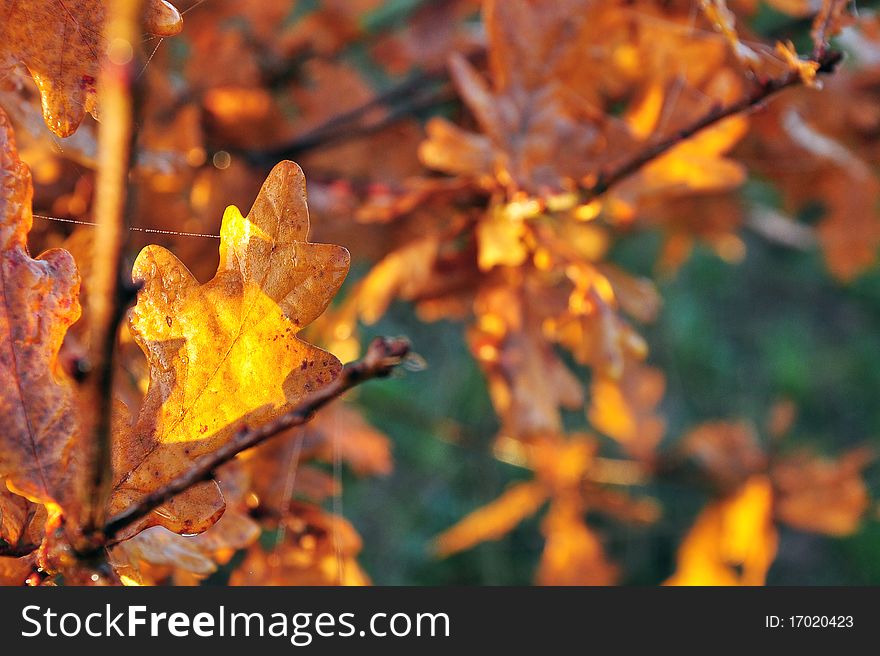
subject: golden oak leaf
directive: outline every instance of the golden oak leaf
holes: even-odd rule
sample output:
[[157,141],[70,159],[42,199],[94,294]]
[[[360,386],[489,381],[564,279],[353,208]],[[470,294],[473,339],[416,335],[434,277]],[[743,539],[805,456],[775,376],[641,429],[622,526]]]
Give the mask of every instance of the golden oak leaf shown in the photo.
[[[20,62],[27,66],[41,94],[44,118],[50,129],[61,138],[74,133],[87,112],[95,113],[97,81],[105,47],[103,35],[107,0],[1,0],[0,5],[0,69]],[[144,25],[149,32],[158,36],[172,36],[182,30],[182,20],[178,11],[165,0],[149,0],[145,3]]]
[[4,113],[0,110],[0,377],[5,383],[0,391],[0,412],[4,425],[0,437],[0,476],[6,476],[6,487],[39,503],[51,503],[73,512],[77,501],[74,444],[78,437],[73,385],[59,365],[58,354],[67,329],[81,316],[78,298],[79,278],[73,259],[65,250],[53,249],[32,260],[28,253],[27,236],[32,224],[32,185],[28,168],[19,160],[11,128]]
[[665,582],[668,585],[763,585],[769,568],[775,558],[778,539],[776,528],[773,524],[773,491],[769,479],[762,475],[755,475],[747,481],[733,495],[712,503],[702,511],[679,547],[677,569],[673,576]]
[[559,191],[586,172],[586,162],[600,162],[629,139],[623,126],[610,117],[602,117],[586,99],[587,92],[569,87],[571,68],[583,69],[584,51],[590,49],[592,35],[585,29],[599,9],[598,4],[583,0],[566,0],[548,5],[521,0],[491,1],[484,3],[484,17],[489,43],[489,82],[459,53],[450,57],[450,73],[460,95],[474,116],[483,135],[476,135],[454,127],[440,119],[429,124],[428,138],[419,151],[424,164],[444,171],[476,177],[486,184],[511,191],[523,190],[534,194]]
[[[110,504],[116,511],[180,474],[195,459],[229,441],[244,423],[261,424],[278,416],[303,397],[332,381],[342,368],[336,357],[297,338],[296,334],[324,311],[348,272],[349,254],[340,246],[308,243],[309,224],[303,172],[290,161],[278,164],[269,175],[247,218],[235,207],[228,207],[221,226],[220,265],[213,279],[201,285],[173,254],[158,246],[145,247],[134,264],[133,277],[144,284],[130,320],[130,330],[150,364],[150,383],[135,425],[118,427],[114,456],[115,490]],[[132,531],[157,523],[183,534],[203,531],[217,519],[224,506],[214,483],[205,483],[174,499]]]
[[434,543],[437,554],[443,557],[465,550],[485,541],[500,539],[526,518],[536,513],[548,498],[548,489],[536,480],[514,484],[496,499],[471,513],[436,538]]
[[873,457],[868,451],[855,450],[834,461],[801,453],[784,458],[771,469],[771,476],[777,493],[775,511],[778,519],[798,529],[838,536],[848,535],[856,531],[870,503],[867,487],[861,473]]
[[410,299],[414,297],[426,283],[430,276],[439,248],[438,240],[434,237],[426,237],[411,242],[389,254],[372,269],[359,285],[355,295],[358,313],[365,323],[370,324],[377,322],[385,312],[394,298]]
[[248,508],[244,501],[249,478],[242,462],[236,459],[218,470],[218,483],[228,506],[222,517],[206,531],[197,535],[179,535],[159,526],[148,528],[137,535],[116,545],[110,552],[110,560],[116,573],[125,584],[160,584],[173,575],[175,583],[180,584],[182,580],[195,584],[217,570],[218,566],[226,563],[238,551],[247,548],[257,540],[260,534],[260,527],[248,514]]
[[[844,282],[850,282],[875,264],[880,237],[880,225],[876,210],[880,197],[880,183],[873,166],[875,155],[865,144],[857,119],[852,118],[865,106],[876,107],[876,98],[864,91],[864,83],[851,74],[828,82],[829,91],[802,90],[800,100],[779,108],[772,114],[756,117],[758,136],[749,146],[755,151],[752,159],[757,168],[777,183],[784,194],[788,211],[799,212],[812,203],[819,203],[826,211],[816,227],[816,234],[830,272]],[[853,113],[839,118],[837,99],[841,97],[852,98]],[[797,166],[783,164],[791,161],[800,162]]]
[[182,570],[198,577],[205,577],[216,571],[219,563],[225,562],[235,551],[249,547],[260,535],[259,525],[239,511],[227,511],[218,521],[205,532],[195,536],[182,536],[159,526],[148,528],[132,538],[123,542],[114,549],[111,558],[118,575],[143,584],[151,579],[143,574],[144,564]]
[[7,490],[4,481],[0,478],[0,550],[4,544],[17,544],[23,532],[28,514],[28,500]]

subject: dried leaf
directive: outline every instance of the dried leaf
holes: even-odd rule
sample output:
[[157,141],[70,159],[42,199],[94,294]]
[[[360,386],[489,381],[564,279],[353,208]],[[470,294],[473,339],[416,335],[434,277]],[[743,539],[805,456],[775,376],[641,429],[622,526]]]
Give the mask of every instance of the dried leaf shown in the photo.
[[[97,81],[105,46],[103,36],[107,0],[1,0],[0,7],[3,21],[0,25],[0,69],[21,61],[28,68],[41,94],[45,122],[57,136],[66,137],[74,133],[87,112],[95,113]],[[173,6],[163,0],[147,0],[144,13],[145,28],[152,34],[165,37],[179,33],[182,28],[182,18]]]
[[[175,256],[161,247],[146,247],[135,263],[133,276],[144,283],[131,317],[131,332],[150,362],[150,384],[137,421],[130,431],[121,426],[114,453],[115,489],[112,505],[116,511],[185,470],[193,460],[227,442],[244,423],[261,424],[276,417],[292,404],[331,381],[342,368],[337,358],[296,338],[297,333],[321,314],[345,278],[349,261],[348,251],[338,246],[307,243],[309,227],[304,176],[296,164],[285,161],[274,168],[246,219],[235,206],[227,209],[221,229],[220,265],[214,279],[201,285]],[[155,523],[182,533],[196,533],[210,526],[223,510],[222,500],[210,482],[177,497],[132,531]]]
[[445,557],[470,548],[480,543],[491,540],[498,540],[508,533],[524,519],[534,514],[546,501],[549,495],[546,487],[537,482],[531,481],[513,485],[495,500],[473,512],[445,531],[435,539],[435,550],[438,555]]
[[58,355],[66,330],[81,316],[78,299],[79,279],[73,259],[65,250],[53,249],[32,260],[28,253],[27,237],[32,221],[31,207],[32,189],[29,171],[18,157],[11,128],[4,113],[0,111],[0,272],[0,376],[7,383],[0,392],[0,414],[4,419],[4,428],[0,436],[0,476],[6,476],[6,487],[36,502],[58,505],[73,514],[80,499],[75,488],[78,432],[73,383],[59,365]]
[[765,470],[767,466],[767,458],[757,439],[753,429],[746,423],[719,422],[704,423],[690,431],[683,439],[680,447],[683,454],[695,461],[696,465],[716,483],[721,490],[728,491],[737,489],[752,475]]
[[292,509],[292,514],[283,520],[283,527],[278,529],[284,540],[268,553],[258,544],[253,546],[240,567],[230,579],[230,585],[288,585],[305,586],[328,585],[360,586],[369,584],[369,579],[355,560],[361,548],[361,541],[353,527],[344,518],[326,514],[317,507],[305,504],[298,504]]
[[831,460],[800,453],[784,458],[771,469],[771,476],[776,491],[775,512],[778,519],[798,529],[838,536],[848,535],[856,531],[870,503],[867,487],[862,477],[862,471],[873,457],[866,450],[854,450],[836,460]]

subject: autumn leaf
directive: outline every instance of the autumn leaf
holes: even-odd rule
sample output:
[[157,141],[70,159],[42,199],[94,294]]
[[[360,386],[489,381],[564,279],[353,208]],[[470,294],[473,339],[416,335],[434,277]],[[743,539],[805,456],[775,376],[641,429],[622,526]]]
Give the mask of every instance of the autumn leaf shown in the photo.
[[[96,113],[97,81],[105,47],[103,36],[107,0],[1,0],[0,10],[3,20],[0,24],[0,70],[21,62],[28,68],[41,94],[44,119],[51,130],[60,137],[67,137],[74,133],[87,112]],[[149,0],[145,3],[144,26],[152,34],[165,37],[179,33],[182,28],[181,15],[171,4],[162,0]]]
[[548,498],[548,491],[542,484],[533,481],[514,484],[496,499],[475,511],[444,532],[435,539],[434,546],[436,553],[443,557],[465,550],[485,541],[500,539],[526,518],[536,513]]
[[34,570],[35,565],[33,556],[28,556],[19,558],[5,557],[0,557],[0,585],[5,586],[19,586],[24,584],[26,579]]
[[584,521],[583,510],[578,502],[568,498],[563,498],[553,503],[542,523],[542,530],[546,541],[536,575],[536,581],[539,585],[586,586],[611,585],[617,580],[618,568],[608,561],[603,545],[596,534]]
[[369,579],[357,563],[356,558],[362,547],[360,538],[350,523],[341,517],[327,514],[311,504],[295,504],[288,516],[284,518],[278,534],[282,539],[268,552],[259,543],[251,547],[241,566],[230,579],[230,585],[289,585],[306,586],[329,585],[362,586],[370,583]]
[[872,459],[871,453],[858,448],[835,460],[813,456],[803,452],[793,454],[780,460],[771,470],[771,475],[776,492],[775,512],[778,519],[798,529],[836,536],[848,535],[856,531],[870,503],[868,490],[861,473]]
[[45,506],[35,504],[20,496],[8,491],[2,478],[0,478],[0,556],[14,555],[19,556],[28,554],[38,547],[42,539],[47,517]]
[[67,329],[81,316],[78,295],[80,281],[73,259],[65,250],[53,249],[32,260],[27,250],[27,236],[32,224],[31,198],[33,194],[29,169],[19,160],[12,132],[5,114],[0,111],[0,272],[0,375],[6,383],[0,391],[0,412],[5,424],[0,436],[0,477],[6,476],[6,487],[38,503],[53,504],[57,512],[59,505],[72,514],[80,500],[76,491],[78,422],[73,383],[59,365],[58,354]]
[[773,495],[771,483],[766,476],[756,475],[745,482],[741,488],[731,495],[710,504],[700,514],[679,547],[677,571],[668,581],[666,585],[763,585],[769,568],[775,557],[778,539],[772,513]]
[[248,479],[243,463],[239,461],[233,461],[222,468],[218,474],[219,483],[228,507],[222,517],[206,531],[197,535],[187,536],[179,535],[159,526],[151,527],[115,546],[110,553],[110,561],[123,583],[143,585],[160,583],[169,575],[195,583],[216,571],[219,566],[226,563],[238,551],[247,548],[260,537],[260,525],[248,516],[248,508],[244,501]]
[[764,450],[759,443],[754,431],[748,424],[717,421],[703,423],[690,431],[682,440],[680,447],[681,453],[690,459],[722,490],[731,491],[737,489],[752,475],[767,470],[768,460]]
[[666,387],[666,380],[661,370],[629,360],[618,380],[606,375],[596,376],[591,385],[590,405],[587,412],[590,421],[595,428],[619,441],[635,458],[650,458],[665,433],[665,421],[657,411]]
[[[115,490],[110,504],[116,512],[185,470],[196,459],[230,440],[244,423],[258,425],[274,418],[300,399],[333,380],[342,367],[336,357],[296,338],[297,333],[321,314],[341,284],[348,270],[349,252],[338,246],[307,243],[309,225],[303,172],[293,162],[282,162],[272,170],[247,218],[235,206],[227,209],[221,228],[220,265],[214,279],[201,285],[178,259],[164,248],[152,246],[143,250],[134,264],[133,277],[143,284],[129,327],[150,364],[150,383],[136,424],[118,426],[114,454]],[[155,523],[184,534],[202,532],[218,518],[224,505],[213,483],[205,483],[176,498],[129,533]]]

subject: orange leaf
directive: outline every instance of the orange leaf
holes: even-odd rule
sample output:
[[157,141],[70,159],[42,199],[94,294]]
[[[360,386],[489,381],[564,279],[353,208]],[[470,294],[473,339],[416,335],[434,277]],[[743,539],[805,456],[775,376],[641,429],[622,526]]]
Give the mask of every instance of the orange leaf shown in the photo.
[[[135,426],[118,425],[114,456],[115,490],[111,503],[117,511],[184,471],[193,460],[227,442],[244,423],[259,424],[272,420],[308,394],[332,381],[342,368],[336,357],[298,339],[297,333],[321,314],[341,284],[348,270],[349,256],[345,248],[307,242],[309,226],[303,171],[293,162],[281,162],[270,174],[246,219],[235,206],[227,209],[221,228],[220,264],[214,279],[201,285],[174,255],[157,245],[145,248],[135,262],[133,278],[144,283],[130,321],[133,336],[150,363],[150,384]],[[207,529],[222,513],[223,501],[213,483],[204,483],[173,499],[131,532],[156,523],[178,532],[195,533]]]
[[435,550],[442,558],[466,550],[482,542],[500,539],[526,518],[534,514],[547,499],[548,491],[542,484],[533,481],[529,481],[513,485],[495,500],[473,512],[445,531],[435,539]]
[[764,585],[767,572],[775,557],[778,538],[772,519],[773,492],[769,479],[762,475],[756,475],[750,479],[732,496],[712,503],[701,512],[679,548],[677,569],[666,585]]
[[[51,130],[60,137],[67,137],[74,133],[87,112],[95,113],[97,81],[105,46],[103,36],[107,0],[30,0],[23,2],[16,0],[1,0],[0,10],[3,20],[0,24],[0,69],[21,62],[28,68],[36,83],[42,97],[44,119]],[[182,17],[173,6],[163,0],[148,0],[145,4],[144,16],[145,26],[150,33],[165,37],[179,33],[182,28]]]

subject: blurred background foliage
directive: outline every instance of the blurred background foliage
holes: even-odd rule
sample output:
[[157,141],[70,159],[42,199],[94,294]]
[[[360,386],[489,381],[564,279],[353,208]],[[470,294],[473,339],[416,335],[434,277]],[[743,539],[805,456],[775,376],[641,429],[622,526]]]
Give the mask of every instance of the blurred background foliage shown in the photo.
[[[818,253],[804,254],[769,244],[759,236],[748,236],[746,260],[730,265],[701,247],[676,275],[659,283],[665,305],[657,321],[644,332],[652,348],[651,360],[668,374],[668,391],[662,407],[669,423],[668,439],[675,441],[687,428],[716,418],[746,419],[758,427],[764,424],[774,401],[784,397],[798,404],[799,412],[789,445],[809,445],[829,454],[867,442],[880,448],[880,272],[872,271],[850,286],[831,280]],[[542,548],[536,520],[527,521],[504,538],[440,561],[430,555],[431,539],[462,516],[493,499],[509,482],[523,478],[522,470],[492,458],[490,445],[498,426],[481,377],[455,325],[423,325],[405,303],[397,303],[386,318],[371,329],[376,334],[407,334],[428,364],[427,370],[363,390],[359,400],[371,422],[394,439],[395,471],[385,479],[345,480],[344,509],[364,538],[363,564],[379,584],[529,584]],[[859,534],[837,539],[784,528],[778,557],[768,575],[768,584],[829,585],[880,583],[880,526],[876,512],[870,512]],[[672,574],[678,542],[708,498],[694,487],[657,483],[648,488],[663,503],[664,516],[649,529],[608,524],[611,556],[629,567],[628,584],[659,584]],[[631,270],[650,273],[657,251],[657,235],[643,234],[621,245],[614,259]],[[880,474],[874,466],[867,471],[868,486],[876,494]]]
[[[314,239],[338,242],[352,251],[353,269],[333,309],[344,312],[377,262],[422,230],[434,206],[412,220],[351,220],[355,213],[391,194],[389,178],[423,174],[414,154],[431,119],[443,118],[470,129],[475,122],[446,76],[447,50],[486,41],[478,3],[393,0],[345,3],[304,0],[273,3],[196,0],[178,3],[187,25],[182,35],[149,45],[148,76],[168,81],[156,96],[176,111],[190,103],[197,105],[203,140],[193,138],[193,178],[179,185],[190,198],[172,206],[176,184],[152,185],[134,224],[214,233],[224,205],[249,206],[267,168],[280,158],[295,158],[307,172]],[[833,275],[816,230],[831,208],[799,196],[810,184],[805,178],[791,203],[775,178],[772,170],[749,166],[746,182],[724,192],[734,206],[790,215],[813,236],[794,245],[767,236],[766,228],[740,216],[719,243],[698,239],[678,268],[667,266],[669,227],[678,217],[661,217],[634,225],[619,217],[607,218],[614,242],[604,259],[632,275],[653,279],[663,303],[654,322],[633,324],[649,346],[648,363],[666,374],[666,390],[659,407],[667,427],[658,452],[673,453],[687,433],[704,422],[741,421],[753,426],[764,451],[790,453],[804,446],[833,458],[860,445],[880,446],[880,269],[859,264],[855,275]],[[491,502],[513,483],[532,480],[532,470],[496,458],[492,453],[501,425],[487,389],[487,363],[477,363],[462,322],[451,316],[427,322],[417,315],[417,303],[395,299],[377,321],[357,323],[361,345],[377,335],[407,335],[424,366],[358,390],[352,404],[393,443],[394,470],[384,476],[360,477],[343,468],[341,495],[323,502],[323,508],[348,518],[364,541],[359,561],[375,584],[531,584],[545,547],[542,526],[546,508],[498,538],[442,559],[435,554],[434,538],[475,510]],[[638,495],[656,499],[663,512],[652,524],[618,522],[589,511],[588,518],[625,584],[660,584],[672,577],[683,538],[719,492],[705,481],[661,471],[638,487]],[[769,584],[880,584],[880,515],[873,499],[863,514],[860,530],[838,538],[779,525],[779,549],[766,577]],[[752,45],[791,41],[800,54],[812,51],[811,20],[823,2],[729,0]],[[383,40],[403,32],[438,6],[464,6],[454,17],[466,37],[437,37],[446,49],[430,50],[431,22],[419,23],[404,45],[383,49]],[[701,24],[703,37],[725,43],[698,12],[710,2],[634,2],[689,28]],[[202,278],[216,266],[216,246],[169,238],[166,243]],[[239,56],[245,49],[265,78],[248,89],[250,68],[228,84],[237,94],[212,93],[212,85]],[[374,130],[342,122],[323,131],[324,122],[391,92],[390,102],[377,104]],[[55,201],[60,183],[37,186],[37,206],[47,213],[82,217],[86,210]],[[842,97],[794,89],[768,104],[772,111],[794,98],[833,113]],[[567,435],[591,430],[582,408],[560,411]],[[774,439],[768,426],[779,407],[795,409],[783,440]],[[559,356],[587,387],[597,373],[558,348]],[[635,93],[610,100],[604,110],[616,120],[633,108]],[[875,2],[859,2],[855,10],[875,32],[864,32],[876,40]],[[862,474],[872,499],[877,496],[880,469],[872,464]],[[242,561],[241,554],[206,581],[223,584]],[[57,226],[38,225],[34,242],[57,243]],[[626,454],[619,441],[597,435],[601,453]],[[714,205],[682,206],[696,225]],[[274,99],[264,123],[245,124],[265,106],[264,90]],[[739,144],[730,157],[759,161],[753,146]],[[170,142],[179,129],[166,117],[161,126]],[[61,180],[87,178],[76,163]],[[476,206],[490,194],[475,192],[465,199]],[[845,193],[858,196],[864,190],[850,179]],[[269,550],[276,528],[266,529],[262,544]],[[473,275],[483,285],[491,274],[483,269]],[[265,35],[277,32],[290,40],[277,43]],[[741,62],[724,62],[739,74]],[[155,211],[159,197],[169,212]],[[333,474],[332,462],[317,465]],[[867,77],[880,69],[874,59]],[[474,56],[482,75],[485,62]]]

